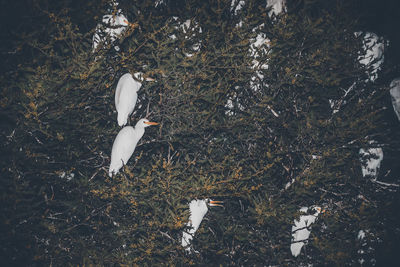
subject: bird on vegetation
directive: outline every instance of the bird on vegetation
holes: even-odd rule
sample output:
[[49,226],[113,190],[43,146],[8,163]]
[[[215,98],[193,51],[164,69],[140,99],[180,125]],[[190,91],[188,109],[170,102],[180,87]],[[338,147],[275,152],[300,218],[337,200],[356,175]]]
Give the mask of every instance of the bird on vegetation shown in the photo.
[[292,254],[295,258],[300,254],[302,247],[306,244],[311,232],[310,228],[313,223],[317,220],[319,214],[326,212],[320,207],[315,205],[310,207],[311,208],[306,207],[302,207],[299,212],[307,213],[314,210],[314,214],[302,215],[300,216],[299,220],[295,219],[292,228],[292,242],[290,248]]
[[126,164],[134,152],[138,142],[144,134],[145,130],[144,128],[153,125],[158,125],[158,123],[150,121],[146,119],[140,119],[135,126],[136,127],[128,126],[122,128],[116,137],[113,144],[111,156],[111,161],[109,169],[109,175],[111,178],[113,174],[117,174],[122,167]]
[[145,80],[146,81],[154,81],[151,77],[143,78],[143,74],[139,72],[134,74],[134,75],[139,81],[135,80],[130,73],[125,73],[127,74],[122,75],[118,82],[115,94],[115,101],[116,109],[118,114],[117,119],[119,126],[123,126],[127,124],[128,118],[130,114],[132,114],[136,104],[138,96],[137,93],[142,85],[141,81]]
[[390,84],[390,93],[392,101],[392,104],[396,115],[400,122],[400,78],[395,78]]
[[138,96],[137,93],[143,84],[133,79],[132,75],[130,73],[126,73],[119,79],[116,90],[115,95],[115,104],[118,115],[117,118],[119,126],[124,126],[127,122],[129,115],[132,114],[136,104]]
[[118,10],[117,14],[113,15],[104,15],[102,20],[102,24],[98,24],[96,28],[95,34],[93,36],[93,47],[92,51],[95,52],[99,44],[102,43],[108,44],[106,43],[107,37],[110,38],[110,41],[113,42],[126,30],[127,26],[132,25],[123,14],[121,10]]
[[182,239],[181,243],[185,250],[189,252],[190,254],[190,248],[189,246],[193,238],[194,234],[198,229],[204,217],[208,211],[208,207],[206,206],[218,206],[223,207],[223,205],[221,205],[222,201],[215,201],[208,199],[200,200],[194,199],[196,200],[192,200],[189,204],[190,212],[190,216],[189,221],[186,225],[190,228],[188,231],[184,230]]

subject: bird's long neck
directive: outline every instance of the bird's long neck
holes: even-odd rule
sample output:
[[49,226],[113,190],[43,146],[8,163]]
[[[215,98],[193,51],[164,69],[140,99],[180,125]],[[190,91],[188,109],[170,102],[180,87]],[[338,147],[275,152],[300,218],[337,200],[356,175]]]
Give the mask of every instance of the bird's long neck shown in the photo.
[[143,127],[137,127],[136,125],[135,130],[135,139],[137,139],[137,141],[141,139],[141,138],[144,134],[145,131]]

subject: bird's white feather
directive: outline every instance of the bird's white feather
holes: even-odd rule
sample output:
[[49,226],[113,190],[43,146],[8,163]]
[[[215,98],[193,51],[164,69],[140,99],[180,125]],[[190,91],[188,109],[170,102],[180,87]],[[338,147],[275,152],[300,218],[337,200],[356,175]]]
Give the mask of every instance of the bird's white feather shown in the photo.
[[390,93],[392,101],[392,104],[396,115],[400,122],[400,78],[395,78],[390,84]]
[[208,211],[206,200],[192,200],[189,205],[190,211],[189,226],[191,226],[191,232],[196,232],[204,217]]
[[[310,227],[317,219],[317,218],[321,211],[321,208],[317,206],[312,206],[312,207],[315,211],[316,212],[312,215],[301,215],[299,219],[299,220],[294,219],[294,224],[292,227],[292,243],[290,247],[291,252],[294,257],[297,257],[300,253],[303,246],[304,246],[308,239],[310,235]],[[303,207],[299,210],[304,213],[308,212],[309,209],[307,207]]]
[[93,42],[93,52],[95,52],[99,44],[102,43],[107,44],[107,38],[109,38],[112,44],[126,29],[128,25],[128,21],[126,17],[122,13],[121,9],[119,9],[116,15],[104,15],[102,20],[102,24],[97,25],[95,33],[92,38]]
[[190,216],[189,221],[186,226],[190,227],[188,231],[183,231],[183,235],[181,243],[183,247],[185,247],[187,251],[190,251],[190,248],[188,247],[190,244],[194,234],[198,229],[204,217],[208,211],[207,202],[207,200],[192,200],[189,205],[190,211]]
[[116,90],[115,95],[115,101],[116,109],[118,113],[118,118],[117,118],[119,126],[123,126],[127,123],[128,117],[133,111],[135,107],[138,98],[137,93],[143,84],[133,79],[131,73],[126,73],[119,79]]
[[109,171],[109,176],[112,177],[112,175],[118,173],[121,168],[126,164],[134,152],[138,142],[144,134],[144,128],[148,126],[144,123],[149,121],[145,119],[140,119],[134,128],[130,126],[127,126],[121,129],[114,141],[112,149],[111,157],[111,161]]

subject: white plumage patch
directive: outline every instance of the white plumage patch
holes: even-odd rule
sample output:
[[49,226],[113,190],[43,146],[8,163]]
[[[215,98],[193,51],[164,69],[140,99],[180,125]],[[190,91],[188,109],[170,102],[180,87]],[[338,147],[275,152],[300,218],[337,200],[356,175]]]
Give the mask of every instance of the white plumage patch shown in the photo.
[[207,202],[206,200],[192,200],[189,205],[190,211],[190,216],[189,221],[187,225],[190,229],[187,231],[183,231],[182,244],[186,251],[190,252],[190,248],[189,246],[193,238],[194,234],[198,229],[204,217],[208,211]]
[[[292,243],[290,247],[291,252],[294,257],[296,257],[300,254],[301,250],[301,249],[306,243],[309,237],[311,232],[309,228],[316,220],[318,216],[321,211],[321,207],[313,207],[315,211],[315,213],[311,215],[304,215],[300,216],[299,220],[294,220],[294,224],[292,227]],[[300,210],[301,212],[306,213],[309,209],[306,207],[302,207]]]
[[396,78],[398,79],[394,79],[390,84],[390,93],[392,101],[393,108],[396,115],[400,122],[400,78]]
[[128,25],[128,21],[126,17],[122,13],[119,9],[116,15],[104,15],[102,21],[103,25],[99,24],[96,28],[95,34],[93,36],[93,52],[95,52],[97,48],[100,43],[105,43],[108,37],[112,43],[125,31],[125,30]]
[[127,122],[129,115],[132,114],[136,104],[138,96],[137,93],[143,84],[133,79],[132,75],[130,73],[126,73],[119,79],[116,90],[115,95],[115,101],[116,109],[118,113],[118,117],[117,118],[119,126],[124,126]]
[[117,174],[122,167],[126,164],[134,152],[138,142],[144,134],[144,128],[150,125],[147,124],[148,120],[146,119],[142,119],[137,122],[134,128],[130,126],[127,126],[121,129],[114,141],[112,149],[111,157],[111,161],[109,171],[109,175],[111,178],[113,174]]
[[365,149],[361,148],[359,152],[362,165],[362,174],[365,178],[366,175],[371,176],[373,180],[376,180],[381,163],[383,159],[383,152],[382,148],[369,148],[365,150]]

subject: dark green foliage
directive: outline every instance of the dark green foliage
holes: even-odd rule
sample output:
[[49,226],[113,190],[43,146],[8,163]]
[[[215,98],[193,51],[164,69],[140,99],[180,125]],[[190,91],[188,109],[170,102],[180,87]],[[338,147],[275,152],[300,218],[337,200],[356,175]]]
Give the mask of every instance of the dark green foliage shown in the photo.
[[[14,72],[2,75],[2,105],[11,119],[4,131],[4,161],[1,166],[4,209],[2,216],[2,252],[9,263],[69,265],[298,265],[302,263],[349,265],[356,263],[359,246],[356,236],[360,229],[370,229],[372,243],[385,237],[385,213],[379,209],[395,196],[362,176],[358,151],[373,138],[393,152],[398,152],[399,144],[390,139],[399,127],[386,122],[389,115],[386,82],[380,79],[377,84],[365,84],[366,72],[358,62],[361,40],[355,37],[357,23],[347,12],[352,4],[344,1],[294,1],[289,3],[289,13],[270,18],[264,1],[249,1],[236,15],[231,9],[231,1],[179,1],[179,5],[171,1],[155,9],[153,1],[121,1],[120,6],[132,24],[116,43],[121,48],[118,52],[109,44],[92,53],[91,40],[96,23],[106,11],[107,5],[93,1],[79,13],[74,2],[63,2],[40,12],[47,24],[46,32],[34,31],[29,43],[39,51],[32,62],[26,61]],[[119,77],[126,72],[134,73],[140,71],[157,81],[143,83],[131,124],[144,117],[159,122],[161,126],[147,128],[133,156],[120,174],[109,179],[108,172],[112,143],[118,131],[114,102],[114,93]],[[307,251],[296,258],[290,255],[291,226],[301,206],[319,205],[324,209],[313,229]],[[210,208],[193,241],[193,247],[201,253],[187,255],[180,245],[183,230],[189,217],[188,201],[209,197],[224,201],[225,208]],[[253,63],[254,53],[249,48],[259,33],[264,33],[270,40],[257,49],[257,64]],[[340,112],[333,114],[329,106],[329,99],[338,100]],[[190,20],[190,28],[181,29],[185,20]],[[285,185],[293,180],[293,184],[285,190]]]

